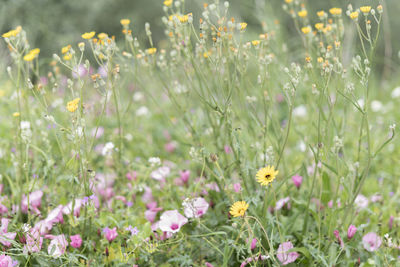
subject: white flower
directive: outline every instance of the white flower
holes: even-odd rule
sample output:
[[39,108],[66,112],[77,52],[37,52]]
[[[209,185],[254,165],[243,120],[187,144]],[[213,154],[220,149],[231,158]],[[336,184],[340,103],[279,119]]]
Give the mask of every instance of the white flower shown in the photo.
[[144,116],[149,114],[149,111],[147,107],[145,106],[140,107],[138,110],[137,108],[136,115],[139,116]]
[[371,103],[371,110],[374,112],[378,112],[382,110],[383,106],[383,105],[380,101],[374,100]]
[[200,197],[199,197],[192,200],[186,199],[182,204],[184,208],[184,213],[186,217],[191,218],[197,218],[202,216],[207,212],[209,205],[205,199]]
[[368,198],[361,194],[360,194],[356,197],[355,201],[355,205],[360,209],[364,209],[368,207],[369,200],[368,199]]
[[152,167],[157,166],[161,164],[161,161],[159,157],[150,157],[148,161]]
[[161,215],[160,220],[158,225],[160,229],[164,232],[175,233],[179,231],[182,226],[188,222],[187,218],[182,215],[176,210],[168,210],[170,211],[166,211]]
[[397,87],[394,89],[393,90],[391,94],[391,97],[394,98],[399,98],[400,96],[400,86],[398,87]]
[[307,114],[307,110],[305,106],[303,105],[301,105],[293,109],[293,115],[297,117],[305,117]]
[[162,166],[164,167],[161,167],[151,173],[150,176],[152,178],[159,181],[165,179],[170,173],[170,168],[166,166]]
[[112,142],[109,142],[105,144],[102,150],[102,154],[103,156],[108,155],[110,155],[115,146],[114,145]]

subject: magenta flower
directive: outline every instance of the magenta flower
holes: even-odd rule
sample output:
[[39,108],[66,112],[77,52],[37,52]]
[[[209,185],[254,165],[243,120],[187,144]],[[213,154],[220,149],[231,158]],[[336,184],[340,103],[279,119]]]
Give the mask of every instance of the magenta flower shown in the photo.
[[9,219],[3,218],[1,219],[0,236],[0,243],[7,247],[9,247],[11,246],[11,242],[10,241],[15,239],[16,235],[16,233],[14,232],[9,233],[8,230]]
[[78,234],[70,236],[71,241],[70,244],[72,247],[76,248],[80,248],[82,244],[82,239],[80,235]]
[[338,230],[334,230],[334,234],[337,240],[342,248],[344,247],[344,244],[341,238]]
[[256,247],[257,243],[257,239],[255,238],[253,238],[250,246],[251,250],[254,250]]
[[293,244],[289,241],[281,244],[280,245],[278,248],[277,252],[277,256],[278,260],[283,264],[281,265],[286,265],[295,261],[299,256],[300,255],[296,252],[287,252],[290,250],[294,248]]
[[233,187],[235,192],[238,193],[241,191],[241,187],[240,183],[237,183],[233,184]]
[[182,215],[176,210],[168,210],[170,211],[166,211],[161,215],[159,223],[159,227],[162,231],[166,232],[175,233],[179,231],[182,226],[188,222],[187,218]]
[[302,183],[303,177],[297,174],[293,176],[292,175],[292,180],[294,184],[297,188],[301,188],[300,187]]
[[[29,208],[33,209],[36,212],[34,213],[40,214],[40,212],[38,209],[41,205],[41,201],[43,194],[43,193],[40,189],[29,194]],[[28,199],[24,194],[22,197],[21,207],[21,211],[24,213],[27,213],[28,211]]]
[[381,238],[375,233],[373,232],[368,232],[362,239],[363,247],[368,251],[372,252],[376,250],[381,246],[382,242]]
[[50,237],[52,240],[49,245],[48,248],[48,254],[56,258],[57,258],[64,254],[68,245],[68,243],[64,235],[62,234],[63,235],[59,235]]
[[232,150],[230,146],[229,145],[225,145],[224,148],[225,153],[227,154],[231,154],[232,152]]
[[356,226],[352,225],[351,224],[348,228],[347,234],[347,238],[350,240],[355,234],[357,230]]
[[250,257],[246,259],[246,260],[241,263],[240,267],[243,267],[254,261],[254,262],[259,261],[264,261],[270,258],[269,256],[265,255],[259,255],[261,256]]
[[192,200],[186,200],[183,202],[184,212],[185,216],[189,218],[198,218],[202,216],[207,212],[209,205],[207,201],[203,198],[199,197]]
[[43,238],[40,234],[38,229],[33,228],[27,233],[26,234],[26,244],[24,247],[24,253],[31,253],[38,252],[41,250],[43,241]]
[[111,229],[110,229],[107,227],[103,229],[103,233],[104,233],[106,239],[110,242],[112,242],[118,235],[116,228],[117,227],[115,227]]
[[190,171],[188,170],[183,170],[185,171],[180,171],[180,177],[181,181],[185,184],[187,183],[190,177]]

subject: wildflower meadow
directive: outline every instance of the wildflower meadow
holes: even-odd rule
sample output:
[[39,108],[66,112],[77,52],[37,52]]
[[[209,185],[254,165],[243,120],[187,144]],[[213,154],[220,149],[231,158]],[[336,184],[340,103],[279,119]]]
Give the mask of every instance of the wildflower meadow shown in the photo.
[[[387,15],[399,3],[390,0],[340,1],[290,0],[248,0],[252,13],[243,16],[238,1],[227,2],[216,0],[192,4],[190,0],[148,1],[162,15],[147,23],[139,24],[140,9],[132,16],[121,17],[116,12],[106,19],[108,24],[119,28],[118,32],[107,32],[82,25],[68,40],[59,32],[61,45],[53,49],[51,44],[40,46],[32,42],[29,29],[40,25],[11,24],[2,34],[0,49],[0,266],[203,266],[207,267],[252,266],[400,266],[400,189],[399,185],[400,153],[396,130],[400,101],[399,58],[395,50],[398,28],[390,28],[390,23],[400,18]],[[161,30],[153,34],[153,24]]]

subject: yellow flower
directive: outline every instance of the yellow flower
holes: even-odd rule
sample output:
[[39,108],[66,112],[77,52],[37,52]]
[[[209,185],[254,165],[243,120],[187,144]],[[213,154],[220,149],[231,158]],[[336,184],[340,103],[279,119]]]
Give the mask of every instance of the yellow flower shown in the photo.
[[174,0],[165,0],[163,3],[164,5],[170,7],[172,5],[173,1]]
[[247,26],[247,23],[243,22],[241,23],[240,24],[240,28],[241,30],[245,30]]
[[102,40],[108,37],[109,36],[105,33],[100,33],[97,35],[100,40]]
[[302,27],[301,30],[304,34],[307,34],[311,32],[311,27],[309,26],[305,26],[307,27]]
[[2,37],[7,38],[14,37],[18,35],[22,30],[22,27],[21,26],[17,26],[16,29],[10,30],[10,31],[3,34]]
[[364,6],[360,7],[360,9],[361,13],[362,12],[366,15],[370,12],[371,8],[371,6]]
[[322,63],[323,62],[323,58],[322,57],[318,57],[317,59],[318,63]]
[[252,43],[254,46],[258,46],[260,44],[260,40],[253,40]]
[[249,206],[245,201],[237,201],[231,206],[230,210],[230,214],[234,217],[244,217],[245,213]]
[[66,45],[68,46],[62,47],[61,52],[63,54],[67,53],[71,48],[71,45]]
[[20,115],[20,113],[18,112],[14,112],[12,115],[15,117],[19,117]]
[[209,57],[209,53],[208,52],[204,52],[203,55],[204,58],[208,58]]
[[67,61],[71,60],[72,58],[72,54],[68,53],[69,54],[64,55],[63,59]]
[[149,48],[146,50],[147,54],[151,55],[156,53],[157,51],[157,49],[155,48]]
[[28,53],[28,54],[32,54],[36,56],[37,55],[40,53],[40,49],[38,48],[37,48],[30,50]]
[[121,25],[126,26],[130,24],[130,20],[128,19],[121,19],[120,21]]
[[285,0],[285,2],[289,4],[293,2],[293,0]]
[[23,58],[23,60],[29,62],[33,60],[36,56],[36,54],[30,53],[26,54]]
[[299,10],[298,15],[299,17],[304,18],[306,17],[308,13],[307,10],[304,9],[300,11]]
[[86,40],[93,38],[95,34],[95,32],[93,31],[91,32],[87,32],[81,35],[81,37],[84,39],[88,39]]
[[325,16],[325,12],[322,10],[317,12],[317,16],[321,18]]
[[378,12],[381,13],[383,12],[383,8],[382,5],[378,5],[377,8]]
[[261,185],[266,186],[274,180],[276,176],[279,172],[278,170],[275,170],[274,166],[269,166],[268,164],[268,166],[259,170],[256,175],[257,183],[258,181]]
[[320,31],[321,30],[324,28],[324,24],[322,23],[316,23],[315,26],[316,29]]
[[73,100],[68,102],[67,105],[67,107],[66,107],[68,111],[72,113],[76,111],[78,108],[78,103],[80,102],[80,98],[77,98]]
[[179,21],[182,23],[184,23],[188,21],[189,16],[188,15],[184,15],[182,16],[178,16]]
[[338,8],[334,7],[336,8],[332,8],[328,11],[333,15],[338,15],[336,16],[341,15],[342,11],[342,9],[340,8]]
[[357,11],[353,11],[355,12],[351,12],[350,15],[349,15],[352,20],[356,20],[357,19],[359,15]]

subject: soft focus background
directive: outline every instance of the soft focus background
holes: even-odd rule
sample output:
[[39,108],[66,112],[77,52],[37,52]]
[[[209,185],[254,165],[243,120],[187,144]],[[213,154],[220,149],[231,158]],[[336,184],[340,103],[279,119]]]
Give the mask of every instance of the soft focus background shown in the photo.
[[[72,0],[68,1],[48,0],[1,0],[0,11],[0,32],[5,32],[20,25],[25,29],[32,46],[41,48],[41,55],[46,57],[58,52],[61,46],[81,40],[80,34],[86,31],[104,32],[116,35],[117,40],[123,40],[119,20],[123,18],[128,18],[133,22],[132,26],[135,33],[142,41],[146,41],[144,26],[146,22],[150,23],[155,42],[159,45],[161,40],[165,38],[162,28],[161,18],[164,14],[162,7],[162,0]],[[398,0],[375,1],[323,0],[308,0],[307,10],[314,11],[310,16],[317,23],[317,17],[315,12],[322,9],[326,10],[332,7],[341,7],[344,11],[349,3],[355,6],[367,4],[377,5],[381,2],[385,10],[383,25],[383,32],[378,54],[387,56],[383,58],[376,58],[379,62],[377,70],[387,78],[398,65],[398,53],[400,49],[400,36],[397,30],[400,26],[400,20],[396,18],[400,11]],[[273,23],[276,18],[284,19],[287,21],[281,21],[281,25],[293,25],[291,19],[282,9],[283,0],[232,0],[230,1],[231,12],[236,18],[240,17],[249,24],[248,29],[248,34],[259,35],[262,21]],[[186,10],[194,13],[196,22],[196,16],[202,9],[203,1],[193,0],[185,0]],[[266,12],[260,14],[259,10],[264,10],[264,5],[270,5]],[[357,36],[354,34],[349,32],[349,36]],[[293,28],[289,28],[288,33],[292,32]],[[0,44],[4,50],[4,42]],[[292,35],[288,34],[288,39]]]

